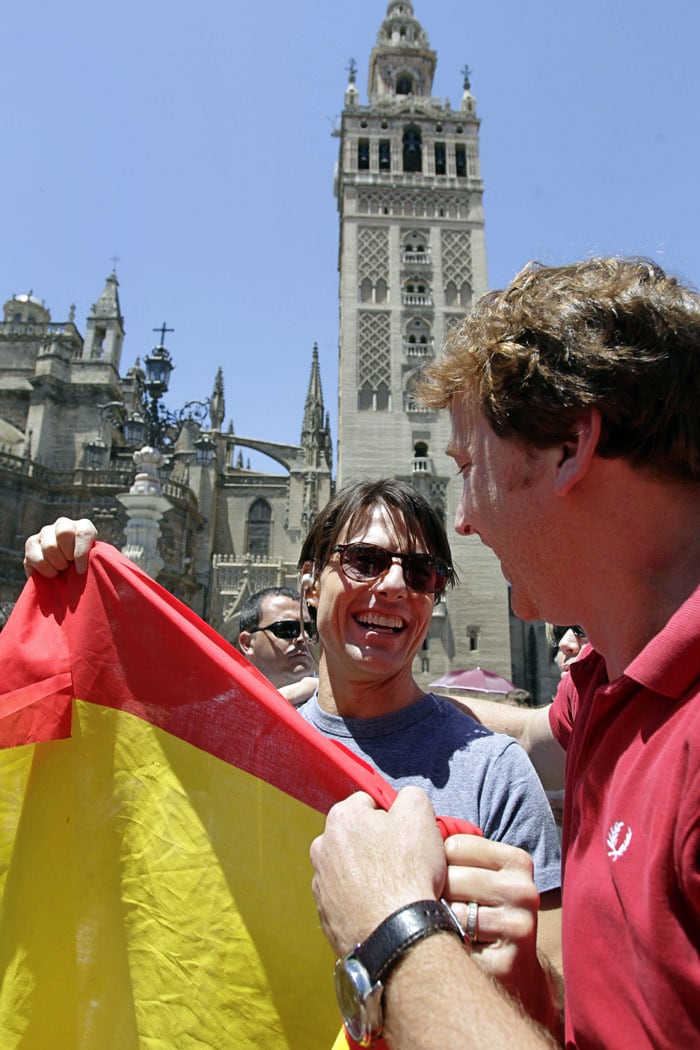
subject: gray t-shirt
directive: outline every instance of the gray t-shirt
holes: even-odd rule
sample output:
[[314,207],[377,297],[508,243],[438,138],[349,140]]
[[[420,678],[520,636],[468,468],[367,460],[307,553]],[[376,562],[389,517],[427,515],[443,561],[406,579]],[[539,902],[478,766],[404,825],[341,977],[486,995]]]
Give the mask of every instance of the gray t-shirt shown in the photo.
[[503,841],[526,850],[533,857],[536,885],[540,893],[561,886],[559,839],[549,804],[539,779],[525,752],[511,737],[492,732],[439,696],[428,694],[415,703],[395,713],[368,719],[344,718],[323,712],[315,695],[298,709],[303,718],[327,737],[338,740],[378,770],[391,785],[398,789],[412,784],[426,790],[438,815],[460,818],[478,826],[487,838]]

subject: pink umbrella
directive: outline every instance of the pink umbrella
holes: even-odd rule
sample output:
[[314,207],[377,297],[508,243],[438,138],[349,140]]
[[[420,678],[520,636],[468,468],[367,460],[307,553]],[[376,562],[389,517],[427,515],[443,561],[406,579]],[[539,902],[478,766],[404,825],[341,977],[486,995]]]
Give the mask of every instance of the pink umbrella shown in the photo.
[[461,689],[506,694],[516,688],[512,682],[492,672],[478,668],[457,670],[448,672],[430,684],[430,688],[439,687],[450,689]]

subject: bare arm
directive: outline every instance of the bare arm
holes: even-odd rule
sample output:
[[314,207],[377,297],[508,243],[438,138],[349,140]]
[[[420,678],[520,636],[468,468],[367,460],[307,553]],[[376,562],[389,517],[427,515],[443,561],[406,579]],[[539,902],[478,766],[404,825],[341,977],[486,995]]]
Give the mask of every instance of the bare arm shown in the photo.
[[460,699],[452,695],[446,698],[455,706],[469,714],[491,730],[514,737],[527,753],[547,791],[558,791],[564,788],[565,753],[553,735],[549,720],[549,706],[537,708],[525,708],[497,702],[470,698]]
[[89,551],[97,536],[97,530],[89,519],[76,520],[60,517],[52,524],[43,527],[38,534],[30,536],[25,543],[24,569],[28,578],[34,571],[46,578],[52,578],[67,568],[70,562],[74,562],[78,573],[85,573],[87,569]]
[[551,1035],[528,1018],[497,984],[480,972],[453,936],[444,933],[426,939],[415,946],[398,965],[389,980],[384,999],[385,1039],[391,1050],[482,1050],[486,1047],[516,1047],[520,1050],[539,1050],[560,1046]]
[[278,688],[281,695],[296,707],[300,705],[314,695],[318,688],[318,679],[313,676],[307,676],[294,683]]
[[315,871],[313,889],[324,931],[338,954],[344,954],[396,909],[417,899],[436,898],[444,892],[461,900],[479,893],[484,901],[483,926],[478,935],[485,942],[480,961],[451,936],[437,934],[409,951],[388,979],[385,996],[385,1035],[392,1050],[467,1050],[487,1046],[552,1047],[552,1040],[490,976],[491,970],[503,975],[538,1017],[557,1027],[558,1013],[548,981],[535,953],[535,923],[531,920],[533,891],[523,852],[502,844],[473,838],[470,845],[471,872],[451,873],[448,887],[445,848],[437,830],[433,811],[425,792],[406,787],[388,812],[377,810],[368,795],[356,794],[330,811],[324,835],[314,841],[310,852]]

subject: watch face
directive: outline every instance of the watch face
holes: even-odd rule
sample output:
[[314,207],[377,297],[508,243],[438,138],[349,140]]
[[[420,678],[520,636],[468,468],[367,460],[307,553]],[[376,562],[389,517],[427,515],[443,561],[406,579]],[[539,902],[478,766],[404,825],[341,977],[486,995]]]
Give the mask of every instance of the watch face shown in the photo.
[[361,1046],[370,1046],[380,1033],[382,1024],[381,1003],[382,986],[379,982],[372,987],[365,967],[357,959],[347,958],[336,963],[334,978],[337,1001],[346,1027],[351,1037]]

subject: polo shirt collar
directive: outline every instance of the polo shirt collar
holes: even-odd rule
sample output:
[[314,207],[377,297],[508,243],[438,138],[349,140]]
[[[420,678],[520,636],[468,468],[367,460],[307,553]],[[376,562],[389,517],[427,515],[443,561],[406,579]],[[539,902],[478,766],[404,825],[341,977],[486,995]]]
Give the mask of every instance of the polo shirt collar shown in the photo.
[[700,678],[700,585],[693,593],[677,610],[658,634],[653,637],[638,656],[634,658],[625,671],[625,675],[648,689],[673,699],[681,699]]

